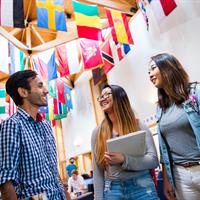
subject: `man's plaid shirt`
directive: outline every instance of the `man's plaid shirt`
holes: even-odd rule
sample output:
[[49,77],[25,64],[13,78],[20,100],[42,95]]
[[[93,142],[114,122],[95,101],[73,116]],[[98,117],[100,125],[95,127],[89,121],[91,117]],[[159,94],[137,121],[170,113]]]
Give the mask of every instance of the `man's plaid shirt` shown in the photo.
[[10,180],[12,180],[16,189],[16,192],[19,199],[32,196],[41,193],[46,192],[47,194],[48,200],[65,200],[64,192],[63,188],[60,182],[57,167],[57,158],[55,142],[51,126],[47,121],[35,120],[21,108],[19,108],[17,113],[5,121],[0,125],[0,185]]

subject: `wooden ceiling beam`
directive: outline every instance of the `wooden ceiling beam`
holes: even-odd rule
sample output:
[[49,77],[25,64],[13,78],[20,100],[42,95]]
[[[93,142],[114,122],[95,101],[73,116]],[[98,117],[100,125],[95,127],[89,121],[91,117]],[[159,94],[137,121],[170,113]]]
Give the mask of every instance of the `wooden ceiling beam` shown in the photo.
[[29,0],[28,4],[29,2],[28,7],[28,9],[26,13],[25,20],[26,25],[27,23],[27,22],[29,15],[32,3],[32,0]]
[[68,33],[64,33],[66,34],[65,38],[60,37],[56,39],[49,42],[47,42],[38,46],[32,48],[31,51],[32,49],[32,54],[34,54],[47,50],[51,48],[53,48],[59,45],[69,42],[78,38],[77,34]]
[[9,35],[10,34],[13,36],[15,36],[22,31],[24,30],[20,28],[14,28],[13,30],[9,31]]
[[25,53],[27,54],[27,52],[28,48],[25,46],[27,45],[25,45],[21,42],[8,32],[2,27],[0,27],[0,34],[5,37],[5,38],[11,42],[17,47]]
[[0,83],[5,83],[9,77],[9,75],[1,71],[0,72]]
[[130,11],[133,6],[134,8],[134,4],[133,4],[126,2],[128,3],[121,3],[120,1],[104,0],[80,0],[83,2],[97,5],[106,7],[122,11],[130,15],[134,15],[134,13]]
[[41,43],[42,44],[46,43],[45,42],[35,27],[32,25],[31,28],[36,37],[38,38]]
[[27,27],[26,30],[26,47],[27,45],[28,49],[31,49],[32,46],[31,41],[31,31],[30,27]]

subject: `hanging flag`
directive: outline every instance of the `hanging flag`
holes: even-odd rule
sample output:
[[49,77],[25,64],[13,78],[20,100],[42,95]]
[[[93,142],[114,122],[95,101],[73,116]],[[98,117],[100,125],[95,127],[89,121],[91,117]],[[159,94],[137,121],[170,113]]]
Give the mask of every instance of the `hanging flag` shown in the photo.
[[51,56],[47,64],[40,58],[38,57],[33,59],[34,61],[34,67],[35,69],[38,73],[41,78],[45,81],[49,80],[49,81],[57,78],[57,73],[55,59],[55,51],[54,51]]
[[57,69],[59,76],[59,77],[71,75],[80,72],[81,67],[79,63],[78,56],[77,44],[76,41],[71,41],[66,44],[62,45],[56,47],[56,55],[58,60],[59,66],[58,64]]
[[159,23],[162,20],[172,12],[177,6],[176,2],[173,0],[149,0],[150,5],[153,11],[155,16]]
[[48,82],[48,87],[49,95],[54,98],[57,98],[57,90],[56,79],[52,80]]
[[109,25],[111,28],[111,33],[114,41],[126,44],[134,44],[129,27],[129,25],[126,17],[126,13],[123,13],[119,11],[111,9],[106,8],[106,12],[109,23]]
[[5,113],[6,113],[6,106],[2,104],[5,104],[6,93],[5,89],[0,89],[0,114]]
[[104,72],[104,69],[99,67],[100,68],[96,68],[92,70],[93,81],[94,85],[98,84],[99,83],[103,80],[106,80],[106,76]]
[[55,98],[53,99],[54,107],[54,116],[55,120],[59,120],[63,118],[67,117],[67,108],[65,104],[63,104],[60,102]]
[[112,52],[110,45],[110,40],[107,40],[104,44],[101,50],[104,63],[104,64],[103,68],[105,73],[107,74],[114,66],[114,60]]
[[68,76],[70,73],[68,64],[67,53],[66,45],[61,45],[57,47],[56,46],[56,51],[59,64],[57,68],[57,71],[60,73],[60,77],[64,76]]
[[86,70],[98,67],[101,67],[103,64],[103,62],[99,45],[98,41],[86,39],[82,39],[81,41],[80,39],[80,45],[82,57],[84,65],[84,69]]
[[38,27],[47,28],[53,30],[63,31],[67,31],[66,24],[66,19],[64,9],[64,1],[62,0],[36,0],[37,11],[37,15]]
[[149,30],[149,22],[148,17],[146,13],[145,3],[144,0],[137,0],[138,5],[142,14],[147,27],[147,30]]
[[64,104],[66,104],[65,96],[64,87],[64,82],[62,80],[58,79],[56,81],[57,89],[57,93],[58,101]]
[[6,107],[4,106],[0,106],[0,114],[6,113]]
[[24,28],[24,13],[23,0],[1,0],[0,3],[0,26],[6,26],[13,27]]
[[14,102],[12,98],[10,96],[9,100],[9,104],[8,111],[9,116],[10,116],[17,112],[17,107]]
[[102,33],[100,20],[98,11],[98,7],[95,5],[89,5],[81,3],[77,1],[73,0],[74,11],[75,13],[75,18],[77,26],[78,36],[81,38],[86,38],[96,40],[104,40],[103,37]]
[[55,52],[54,50],[53,54],[52,54],[50,59],[47,65],[48,71],[48,80],[52,80],[57,78],[58,77],[57,74],[56,64],[55,57]]
[[124,58],[127,53],[128,55],[128,53],[131,49],[129,45],[128,44],[124,44],[118,43],[116,45],[118,57],[120,62],[123,58]]
[[71,90],[65,83],[64,85],[64,90],[66,102],[66,105],[68,110],[73,109],[72,100],[71,94]]
[[5,89],[0,89],[0,98],[6,98],[6,93]]
[[23,52],[17,48],[11,43],[9,43],[10,56],[11,60],[10,65],[10,73],[11,75],[16,72],[19,71],[23,71],[25,67],[24,64],[24,57],[25,57]]
[[8,65],[9,61],[9,54],[8,56],[9,51],[8,44],[8,40],[4,38],[4,37],[0,35],[0,53],[1,51],[0,56],[0,71],[5,72],[3,73],[9,74],[9,69]]
[[49,98],[48,101],[48,113],[46,113],[46,119],[49,121],[56,119],[54,117],[54,109],[53,98]]

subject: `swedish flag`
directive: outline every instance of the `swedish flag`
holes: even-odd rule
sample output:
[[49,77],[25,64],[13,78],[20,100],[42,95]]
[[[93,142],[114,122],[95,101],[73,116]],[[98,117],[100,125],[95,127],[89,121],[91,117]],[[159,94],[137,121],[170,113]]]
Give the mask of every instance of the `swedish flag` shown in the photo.
[[66,23],[66,19],[64,11],[64,1],[62,0],[38,0],[36,1],[37,9],[37,13],[38,27],[47,28],[53,30],[67,31]]

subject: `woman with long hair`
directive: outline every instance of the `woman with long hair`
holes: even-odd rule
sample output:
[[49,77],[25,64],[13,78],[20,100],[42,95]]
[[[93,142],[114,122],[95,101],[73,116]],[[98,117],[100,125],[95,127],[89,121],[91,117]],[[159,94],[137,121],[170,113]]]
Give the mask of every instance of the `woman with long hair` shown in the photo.
[[181,200],[198,200],[200,197],[200,106],[200,85],[196,82],[190,84],[188,75],[179,61],[172,55],[164,53],[152,57],[149,66],[149,76],[151,81],[158,90],[158,108],[157,110],[159,145],[160,143],[162,169],[163,173],[163,181],[164,194],[168,200],[180,199]]
[[[101,124],[93,131],[92,138],[92,145],[93,163],[95,200],[121,200],[125,199],[144,200],[154,200],[158,199],[156,189],[148,169],[156,168],[158,165],[157,155],[152,135],[148,128],[135,118],[135,115],[132,109],[127,95],[125,91],[122,87],[115,85],[106,85],[101,92],[101,96],[97,99],[105,115],[105,117]],[[115,137],[125,135],[140,130],[146,130],[146,144],[145,155],[136,157],[116,152],[108,152],[106,144],[106,140]]]

